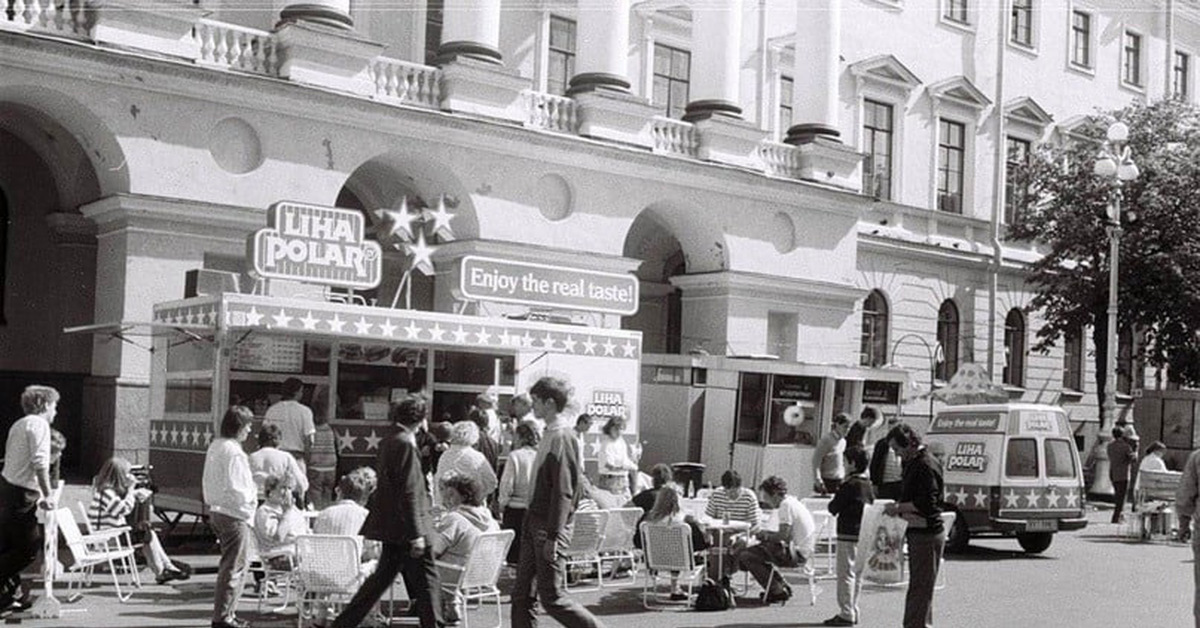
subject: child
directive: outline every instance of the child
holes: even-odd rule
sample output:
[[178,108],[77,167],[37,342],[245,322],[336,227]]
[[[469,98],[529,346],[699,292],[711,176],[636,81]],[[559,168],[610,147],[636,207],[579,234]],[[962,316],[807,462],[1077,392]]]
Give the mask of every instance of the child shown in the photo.
[[[450,565],[460,568],[465,566],[470,557],[470,550],[481,533],[499,530],[499,526],[484,503],[486,495],[476,478],[466,474],[451,472],[440,479],[440,491],[446,511],[437,524],[432,544],[433,555],[439,562],[439,575],[443,584],[456,583],[461,575],[461,570],[441,566]],[[459,626],[464,606],[457,596],[447,596],[442,597],[443,611],[447,626]]]
[[325,415],[314,413],[315,432],[312,437],[307,468],[307,475],[309,482],[307,501],[315,510],[322,510],[333,502],[338,460],[336,437]]
[[856,548],[865,504],[873,502],[872,485],[865,475],[868,464],[868,455],[863,447],[854,447],[845,449],[843,456],[848,474],[828,505],[829,514],[837,516],[837,595],[840,613],[822,622],[828,626],[851,626],[858,623],[857,590],[854,571]]
[[295,506],[292,493],[295,488],[292,476],[274,474],[267,476],[264,482],[265,500],[256,511],[254,522],[254,532],[261,560],[273,569],[290,571],[295,553],[295,541],[296,537],[307,532],[307,526],[302,512]]

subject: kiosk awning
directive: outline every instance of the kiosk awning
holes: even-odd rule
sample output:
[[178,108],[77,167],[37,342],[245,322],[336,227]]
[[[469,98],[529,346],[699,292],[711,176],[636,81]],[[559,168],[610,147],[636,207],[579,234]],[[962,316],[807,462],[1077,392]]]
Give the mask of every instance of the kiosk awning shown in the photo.
[[68,334],[82,333],[91,334],[121,341],[153,352],[153,347],[137,342],[134,338],[150,337],[162,335],[177,334],[185,337],[180,343],[196,341],[210,341],[214,326],[195,323],[172,323],[129,321],[119,321],[117,322],[101,323],[63,328],[63,333]]

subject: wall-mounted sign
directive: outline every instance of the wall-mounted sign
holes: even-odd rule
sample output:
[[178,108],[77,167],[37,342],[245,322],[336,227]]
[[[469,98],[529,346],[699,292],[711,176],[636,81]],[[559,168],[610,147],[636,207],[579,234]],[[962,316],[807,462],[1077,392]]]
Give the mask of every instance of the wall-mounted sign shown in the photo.
[[803,401],[812,401],[819,400],[821,396],[821,379],[812,377],[776,375],[773,379],[772,399]]
[[251,334],[236,345],[231,357],[231,368],[236,370],[280,372],[285,373],[302,373],[305,353],[303,341],[299,338]]
[[900,386],[899,382],[895,382],[867,380],[863,384],[862,401],[865,403],[869,403],[893,405],[899,404],[899,396]]
[[994,432],[1000,429],[1001,414],[946,414],[938,416],[931,426],[930,432],[962,432],[973,433]]
[[262,278],[274,278],[350,288],[365,289],[376,287],[380,282],[382,265],[381,248],[377,242],[365,240],[365,217],[357,210],[307,205],[291,202],[279,202],[271,206],[268,215],[268,227],[253,234],[247,242],[252,274]]
[[462,259],[460,278],[460,290],[464,298],[500,302],[627,315],[633,315],[638,310],[639,286],[637,278],[628,274],[611,273],[503,260],[474,256],[467,256]]
[[952,455],[948,456],[946,460],[946,471],[964,471],[982,473],[987,469],[987,457],[985,453],[985,443],[979,442],[960,442]]
[[623,392],[611,390],[594,390],[592,401],[587,406],[586,412],[599,422],[611,418],[619,418],[626,419],[628,414]]

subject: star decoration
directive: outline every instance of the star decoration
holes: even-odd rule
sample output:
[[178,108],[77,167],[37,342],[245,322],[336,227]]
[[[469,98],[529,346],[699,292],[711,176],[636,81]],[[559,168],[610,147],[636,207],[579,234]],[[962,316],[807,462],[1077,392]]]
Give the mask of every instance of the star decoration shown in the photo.
[[595,350],[597,343],[589,336],[586,341],[582,343],[584,350],[586,354],[595,354]]
[[279,313],[271,316],[276,327],[280,327],[287,328],[293,317],[289,316],[283,308],[280,308]]
[[622,347],[623,352],[625,357],[633,357],[636,349],[636,345],[631,341],[627,341]]
[[962,505],[965,505],[968,495],[962,486],[960,486],[957,491],[953,494],[955,498],[955,503]]
[[1040,501],[1043,496],[1038,494],[1036,489],[1032,489],[1028,497],[1028,508],[1040,508]]
[[1069,507],[1076,507],[1078,503],[1079,495],[1074,491],[1068,491],[1065,496],[1066,504]]
[[338,332],[340,333],[346,322],[346,321],[341,320],[339,316],[335,313],[332,319],[328,320],[327,323],[329,326],[331,331]]
[[615,355],[616,344],[610,339],[606,339],[606,342],[602,345],[604,349],[604,356],[611,356]]
[[339,451],[354,451],[354,444],[357,438],[350,433],[349,429],[346,429],[343,433],[337,434],[338,446]]
[[985,506],[989,498],[987,493],[985,489],[979,488],[972,496],[975,500],[977,505],[981,507]]
[[1059,502],[1063,499],[1063,496],[1059,495],[1055,488],[1051,488],[1047,496],[1048,506],[1052,508],[1056,508],[1059,506]]
[[406,333],[406,339],[418,339],[421,329],[416,323],[415,321],[410,321],[409,324],[403,327]]
[[598,439],[593,439],[587,443],[590,454],[592,457],[596,457],[599,454],[601,447],[600,443]]
[[362,335],[366,335],[370,333],[370,329],[374,325],[366,321],[365,317],[360,317],[360,319],[354,323],[355,331],[358,334]]
[[521,346],[527,348],[531,348],[534,343],[534,339],[527,330],[521,337]]
[[427,244],[423,232],[418,232],[416,244],[406,244],[407,252],[413,256],[412,268],[426,275],[431,275],[435,274],[431,256],[437,248]]
[[475,333],[477,339],[477,343],[481,345],[488,345],[491,335],[485,328],[481,328],[480,331]]
[[377,435],[375,430],[372,430],[369,436],[364,437],[366,444],[366,451],[377,450],[380,442],[383,439]]
[[384,323],[377,326],[380,328],[382,334],[389,337],[393,337],[395,331],[398,327],[392,323],[391,319],[385,319]]
[[545,336],[540,339],[541,344],[544,349],[551,349],[551,350],[555,348],[556,343],[551,334],[548,331]]
[[402,199],[400,208],[390,209],[378,209],[371,213],[377,224],[376,237],[382,243],[386,243],[397,250],[402,242],[411,242],[414,236],[413,223],[420,219],[420,215],[410,213],[407,204],[407,197]]
[[439,198],[436,210],[432,211],[426,210],[426,219],[431,219],[433,222],[433,234],[448,242],[454,240],[454,235],[451,226],[451,221],[455,215],[446,210],[445,198],[443,196]]
[[308,330],[315,330],[319,319],[314,318],[311,311],[308,311],[305,317],[299,319],[303,326],[303,329]]
[[435,324],[432,328],[428,330],[431,336],[434,341],[441,341],[446,331],[441,328],[439,324],[435,323]]
[[462,344],[466,342],[467,338],[470,334],[464,330],[463,326],[459,325],[457,329],[451,333],[454,337],[454,341],[459,344]]
[[561,341],[566,352],[572,353],[575,351],[575,347],[578,343],[572,337],[568,335],[565,340]]
[[246,314],[246,324],[249,326],[257,326],[261,324],[261,321],[264,315],[257,312],[256,308],[253,305]]
[[1015,508],[1019,507],[1019,502],[1020,496],[1016,494],[1015,490],[1010,489],[1007,495],[1004,496],[1006,501],[1005,506],[1007,508]]

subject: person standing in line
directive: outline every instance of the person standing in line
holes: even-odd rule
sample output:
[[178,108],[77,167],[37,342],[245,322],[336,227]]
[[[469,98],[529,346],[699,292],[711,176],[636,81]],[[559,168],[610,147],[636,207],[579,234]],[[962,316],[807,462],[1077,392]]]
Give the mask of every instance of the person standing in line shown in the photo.
[[904,628],[931,628],[933,624],[932,605],[934,588],[946,541],[946,532],[941,518],[944,489],[943,471],[941,466],[924,445],[921,436],[909,425],[901,423],[889,432],[889,445],[904,460],[904,466],[900,501],[886,506],[885,515],[903,517],[907,521],[906,539],[909,550],[909,583],[906,595],[903,622]]
[[337,481],[337,465],[338,461],[336,436],[328,422],[328,417],[323,413],[314,413],[315,430],[309,452],[307,474],[309,486],[307,501],[317,510],[323,509],[334,502],[335,488]]
[[250,467],[258,492],[258,500],[261,502],[267,499],[265,484],[267,478],[273,475],[288,476],[302,499],[309,487],[307,476],[295,458],[278,448],[280,433],[278,425],[264,423],[257,436],[259,449],[248,455]]
[[475,400],[474,407],[472,411],[477,410],[482,413],[486,417],[485,426],[482,430],[498,443],[502,437],[502,426],[498,415],[496,411],[496,407],[498,403],[498,398],[495,392],[489,390],[485,392],[478,394]]
[[1194,581],[1193,612],[1195,628],[1200,628],[1200,535],[1193,530],[1196,520],[1197,501],[1200,496],[1200,449],[1190,454],[1184,465],[1180,482],[1176,492],[1176,502],[1175,507],[1179,520],[1178,533],[1180,542],[1191,541],[1193,557],[1193,575]]
[[0,473],[0,610],[7,610],[15,601],[22,607],[27,608],[32,605],[32,594],[20,578],[22,571],[35,560],[42,545],[42,527],[37,521],[37,509],[52,510],[56,506],[50,478],[51,452],[51,425],[55,420],[60,394],[50,386],[30,385],[21,394],[21,406],[26,415],[12,425],[7,435],[3,469]]
[[876,408],[869,406],[865,406],[860,414],[860,418],[851,425],[846,435],[846,449],[851,449],[855,447],[865,448],[867,439],[870,432],[877,426],[881,424],[881,414]]
[[838,413],[833,419],[830,431],[819,439],[813,457],[812,467],[814,479],[814,490],[820,494],[834,493],[840,485],[845,475],[843,456],[846,446],[845,436],[850,427],[849,416],[844,413]]
[[532,411],[532,402],[528,394],[521,393],[512,397],[510,404],[510,416],[519,424],[526,421],[532,422],[538,431],[539,441],[541,434],[545,428],[545,422],[537,418]]
[[583,468],[582,453],[576,437],[561,415],[568,402],[569,390],[567,383],[554,377],[542,377],[529,390],[535,415],[546,422],[546,429],[540,442],[534,464],[534,487],[523,525],[519,561],[512,591],[511,621],[514,628],[535,628],[538,620],[535,605],[538,600],[552,618],[568,628],[590,628],[604,625],[580,604],[567,596],[563,586],[566,580],[565,564],[558,550],[570,536],[572,519],[583,492]]
[[[899,500],[902,482],[902,464],[901,459],[890,447],[888,435],[886,433],[874,445],[869,465],[869,477],[874,489],[875,498]],[[887,427],[889,431],[899,424],[899,417],[892,416],[887,419]]]
[[1129,487],[1130,470],[1136,467],[1137,454],[1136,450],[1125,437],[1125,430],[1120,427],[1114,427],[1112,431],[1113,441],[1108,444],[1106,449],[1109,460],[1109,473],[1114,493],[1114,509],[1111,523],[1120,523],[1123,519],[1123,511]]
[[502,511],[501,528],[514,530],[514,539],[509,548],[506,558],[507,563],[514,566],[519,562],[522,525],[532,493],[533,473],[533,465],[537,455],[537,449],[540,439],[540,432],[535,423],[523,421],[517,425],[514,445],[503,468],[499,489],[499,505]]
[[364,538],[382,542],[382,550],[375,570],[363,583],[333,624],[333,628],[356,628],[392,585],[398,574],[402,575],[415,614],[422,628],[440,628],[443,623],[440,583],[431,550],[432,521],[430,504],[421,468],[415,435],[426,418],[426,402],[421,396],[410,396],[391,406],[388,417],[398,428],[396,433],[381,442],[377,461],[378,487],[371,497],[367,515],[360,533]]
[[626,423],[625,419],[620,417],[610,417],[603,427],[600,440],[598,480],[595,487],[614,495],[612,507],[620,507],[632,498],[632,485],[630,476],[636,474],[638,466],[631,453],[629,444],[622,436]]
[[270,406],[265,414],[264,425],[278,425],[280,429],[279,448],[293,456],[299,464],[301,471],[306,473],[308,452],[312,445],[312,439],[316,430],[312,411],[299,401],[303,392],[303,383],[300,379],[293,377],[285,380],[283,384],[283,399]]
[[857,624],[859,619],[858,594],[855,572],[856,553],[864,507],[874,501],[871,483],[865,476],[868,461],[866,451],[861,447],[849,447],[844,454],[848,475],[828,506],[829,513],[837,517],[837,597],[840,613],[822,622],[828,626],[849,626]]
[[249,623],[236,618],[236,608],[244,582],[246,544],[252,532],[251,526],[257,503],[257,489],[243,445],[252,428],[253,412],[244,406],[232,406],[226,411],[219,429],[219,436],[210,443],[206,453],[202,476],[203,499],[209,510],[209,524],[216,533],[221,548],[211,624],[212,628],[248,628]]

